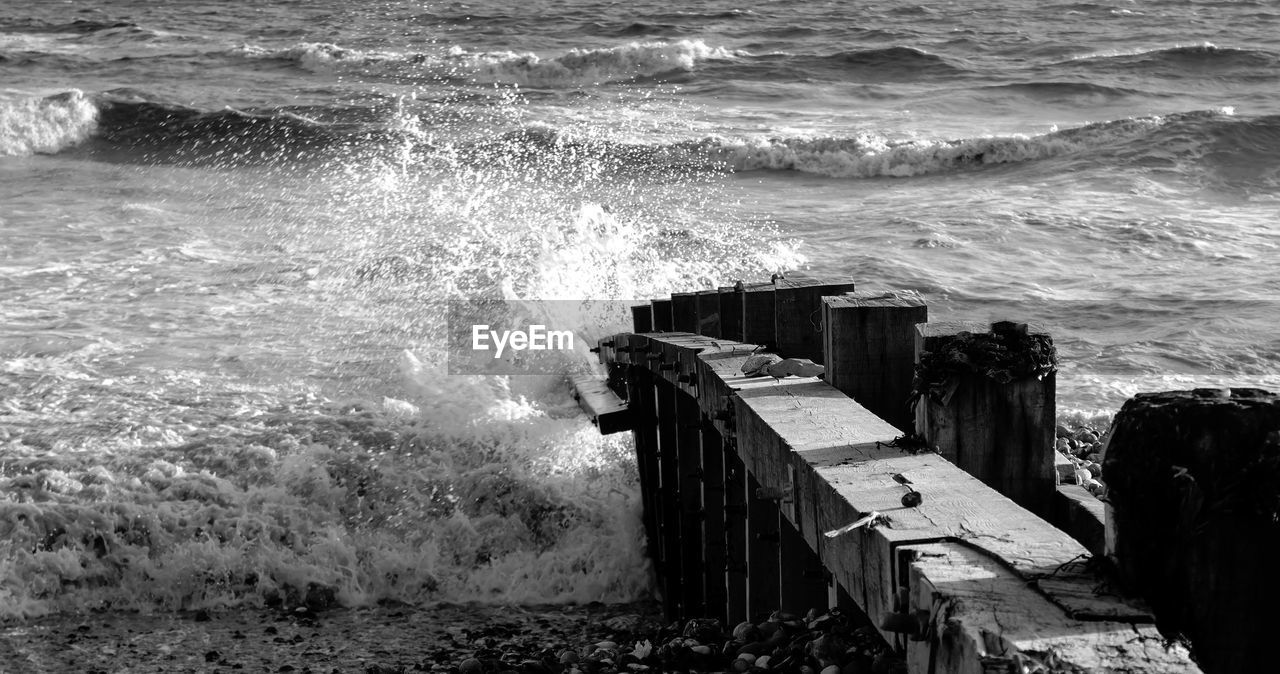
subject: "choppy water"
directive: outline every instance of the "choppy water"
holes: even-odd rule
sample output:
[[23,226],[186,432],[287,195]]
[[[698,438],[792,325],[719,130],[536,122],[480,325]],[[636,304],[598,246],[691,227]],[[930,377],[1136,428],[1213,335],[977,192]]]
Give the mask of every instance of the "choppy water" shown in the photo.
[[[1280,387],[1276,252],[1280,202],[1280,10],[1261,2],[1130,2],[734,3],[490,2],[75,2],[50,5],[0,0],[0,587],[0,616],[108,606],[152,608],[234,605],[323,584],[349,605],[385,600],[624,601],[647,591],[628,446],[595,436],[554,377],[452,377],[443,372],[443,298],[638,299],[796,268],[926,293],[935,317],[1037,319],[1049,325],[1065,355],[1058,403],[1063,414],[1108,413],[1134,391],[1220,383]],[[411,260],[414,275],[370,274],[380,260]]]

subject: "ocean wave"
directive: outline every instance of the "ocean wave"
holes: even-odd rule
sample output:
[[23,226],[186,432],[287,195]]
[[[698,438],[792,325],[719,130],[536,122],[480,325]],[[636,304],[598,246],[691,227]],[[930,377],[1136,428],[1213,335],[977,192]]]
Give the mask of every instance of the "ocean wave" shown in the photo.
[[987,90],[1016,93],[1036,98],[1053,98],[1081,96],[1119,98],[1137,95],[1143,95],[1147,93],[1136,89],[1088,82],[1056,81],[1037,81],[1002,84],[983,87]]
[[91,98],[77,90],[47,97],[28,97],[5,101],[0,99],[0,156],[18,156],[56,153],[82,143],[90,138],[98,128],[98,109]]
[[862,50],[845,51],[837,53],[826,59],[841,64],[864,67],[890,67],[894,68],[921,67],[931,68],[944,67],[951,68],[950,63],[943,57],[908,46],[895,46],[891,47]]
[[81,35],[105,31],[136,29],[140,28],[137,24],[127,21],[110,19],[98,21],[80,19],[68,22],[56,23],[51,23],[30,19],[20,19],[15,21],[0,22],[0,31],[7,32],[36,33],[57,33]]
[[1089,66],[1142,68],[1150,70],[1172,69],[1175,74],[1186,74],[1176,69],[1191,68],[1273,68],[1280,64],[1280,54],[1269,50],[1246,48],[1222,47],[1206,42],[1197,44],[1089,54],[1072,59],[1071,63],[1081,64]]
[[629,81],[691,71],[702,61],[734,58],[733,53],[723,48],[709,46],[701,40],[633,42],[609,48],[574,49],[551,56],[509,51],[475,52],[456,46],[443,53],[362,51],[325,43],[305,43],[275,50],[245,45],[235,51],[243,57],[291,62],[311,71],[330,71],[344,68],[357,69],[367,74],[384,74],[402,77],[434,78],[485,84],[499,84],[546,88]]
[[208,110],[177,104],[138,90],[120,89],[91,95],[74,90],[46,97],[29,97],[0,102],[0,155],[54,154],[67,152],[84,153],[101,160],[150,163],[228,164],[304,160],[331,146],[346,148],[364,141],[378,142],[395,132],[364,120],[321,122],[289,109],[240,110],[229,108]]
[[531,53],[500,52],[469,53],[459,48],[452,49],[449,55],[457,64],[456,76],[483,83],[508,84],[537,87],[551,87],[624,81],[692,71],[702,61],[732,59],[734,54],[723,48],[709,46],[701,40],[680,40],[673,42],[632,42],[622,46],[597,49],[574,49],[551,58],[543,58]]
[[1096,152],[1134,141],[1165,125],[1222,113],[1208,112],[1108,121],[1032,136],[1000,136],[947,140],[893,140],[870,133],[847,138],[779,138],[745,141],[720,141],[709,148],[714,156],[737,171],[766,170],[786,170],[839,178],[907,177],[955,171],[993,165],[1036,161],[1073,153]]

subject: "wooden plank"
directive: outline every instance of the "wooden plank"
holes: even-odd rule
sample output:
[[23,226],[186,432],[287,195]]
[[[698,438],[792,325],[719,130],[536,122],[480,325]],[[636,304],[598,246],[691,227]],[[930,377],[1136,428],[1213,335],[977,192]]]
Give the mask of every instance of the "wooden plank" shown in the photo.
[[742,341],[742,320],[743,316],[742,301],[742,293],[733,286],[719,287],[720,301],[720,337],[729,340]]
[[924,619],[924,640],[907,640],[908,670],[912,672],[1199,672],[1184,647],[1168,644],[1153,626],[1136,626],[1121,622],[1073,620],[996,560],[961,543],[947,543],[912,546],[901,550],[909,566],[910,611]]
[[697,301],[698,323],[696,332],[701,335],[716,338],[720,338],[720,317],[721,311],[719,289],[699,291],[697,295]]
[[633,429],[633,419],[627,404],[610,388],[605,377],[597,375],[576,375],[571,377],[571,384],[580,407],[603,436]]
[[726,512],[724,450],[724,442],[719,432],[709,424],[704,424],[702,430],[702,484],[704,543],[703,554],[704,560],[705,616],[717,618],[723,622],[728,622]]
[[676,398],[679,394],[674,386],[658,377],[653,377],[655,386],[658,421],[659,463],[659,507],[658,524],[661,542],[661,554],[658,564],[659,579],[667,618],[673,620],[681,618],[682,577],[683,567],[680,531],[679,468],[678,460]]
[[1053,455],[1054,465],[1054,473],[1057,484],[1077,484],[1076,473],[1076,464],[1069,458],[1060,451],[1055,450]]
[[775,322],[775,306],[774,287],[772,283],[759,283],[755,284],[745,284],[742,289],[743,316],[741,342],[758,344],[770,349],[776,343]]
[[779,534],[778,530],[779,514],[775,503],[760,496],[760,482],[748,472],[748,571],[747,575],[748,593],[748,612],[753,620],[759,620],[778,609],[780,600]]
[[673,293],[671,300],[672,306],[672,331],[697,334],[698,322],[697,293],[689,293]]
[[802,616],[812,608],[821,612],[829,608],[826,575],[821,561],[813,549],[808,546],[794,526],[783,517],[779,523],[779,569],[780,575],[779,606],[782,611]]
[[705,575],[702,486],[702,429],[699,406],[691,396],[676,394],[676,439],[678,455],[677,462],[678,518],[680,534],[681,585],[680,592],[680,615],[684,618],[704,617],[706,607],[704,585]]
[[653,331],[658,332],[669,332],[673,331],[673,325],[672,302],[670,299],[656,299],[651,302],[653,317]]
[[[951,379],[949,393],[940,400],[932,395],[920,396],[916,406],[916,429],[926,442],[953,463],[1035,513],[1047,514],[1052,504],[1056,482],[1053,461],[1056,402],[1056,377],[1051,373],[1039,379],[1029,378],[1003,383],[974,372],[955,374]],[[917,363],[923,353],[946,349],[962,332],[989,336],[992,328],[969,323],[933,323],[916,326]]]
[[726,562],[727,602],[728,625],[735,625],[749,618],[748,603],[748,499],[747,472],[736,452],[726,446],[724,455],[725,477],[725,512]]
[[775,341],[772,345],[774,351],[785,357],[806,358],[818,363],[823,363],[823,314],[822,297],[855,291],[852,279],[790,279],[780,278],[775,281]]
[[1101,558],[1105,556],[1105,504],[1092,494],[1083,486],[1072,484],[1065,484],[1057,486],[1053,513],[1050,520],[1055,526],[1068,534],[1083,545],[1096,557]]
[[918,293],[905,291],[893,293],[861,291],[823,299],[824,352],[827,381],[881,418],[888,421],[904,434],[914,432],[915,417],[910,405],[915,367],[915,325],[928,321],[927,307]]
[[633,322],[633,333],[647,333],[653,331],[653,312],[651,304],[644,304],[631,307]]
[[646,536],[646,549],[651,560],[661,560],[661,549],[659,523],[660,497],[659,457],[656,405],[656,396],[651,374],[644,368],[629,366],[628,389],[628,399],[633,415],[634,442],[636,451],[638,473],[643,509],[642,518]]

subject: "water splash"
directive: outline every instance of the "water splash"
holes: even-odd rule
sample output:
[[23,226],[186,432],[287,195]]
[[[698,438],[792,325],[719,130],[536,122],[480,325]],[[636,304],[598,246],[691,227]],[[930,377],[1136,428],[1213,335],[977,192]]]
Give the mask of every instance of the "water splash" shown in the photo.
[[[393,142],[355,145],[320,165],[278,164],[190,174],[218,198],[244,204],[245,236],[259,245],[240,254],[155,255],[144,272],[166,293],[149,293],[140,301],[137,341],[31,354],[24,345],[0,354],[0,385],[16,393],[3,411],[7,428],[0,436],[0,616],[16,617],[99,608],[158,610],[261,604],[359,605],[382,601],[627,601],[649,590],[631,446],[625,439],[603,438],[581,417],[560,376],[463,376],[447,374],[444,330],[446,301],[487,297],[531,302],[555,298],[631,300],[762,275],[800,259],[764,225],[735,217],[723,175],[674,168],[634,173],[624,161],[582,145],[532,144],[518,131],[535,125],[517,91],[447,121],[434,118],[411,96],[389,112]],[[104,299],[136,287],[143,272],[125,259],[116,278],[103,274]],[[624,317],[583,313],[578,322],[599,331],[618,329]],[[173,324],[195,332],[193,349],[166,351]],[[633,132],[583,124],[572,131],[579,140]],[[494,138],[482,154],[466,150],[485,134]]]

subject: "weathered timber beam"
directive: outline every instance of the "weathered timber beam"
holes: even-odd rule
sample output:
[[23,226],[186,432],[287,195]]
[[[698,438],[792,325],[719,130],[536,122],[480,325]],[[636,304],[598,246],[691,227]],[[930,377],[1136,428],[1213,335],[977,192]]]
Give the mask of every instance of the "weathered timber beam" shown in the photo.
[[671,298],[672,314],[672,330],[678,332],[696,333],[698,321],[697,296],[695,292],[673,294]]
[[[1051,508],[1056,483],[1053,462],[1056,397],[1055,375],[1051,370],[1039,377],[1019,374],[1011,381],[997,381],[981,372],[950,369],[956,366],[957,358],[972,359],[988,367],[1008,368],[1005,373],[1018,373],[1033,351],[1015,351],[1012,346],[1041,339],[1051,345],[1050,337],[1040,329],[1003,329],[1014,324],[995,323],[988,325],[965,322],[941,322],[916,325],[916,353],[920,376],[933,380],[916,402],[916,432],[950,461],[1035,513],[1047,514]],[[993,359],[992,353],[1014,354],[1012,362],[984,362]]]
[[698,320],[696,332],[701,335],[717,338],[721,337],[721,315],[720,292],[716,289],[697,292],[697,310]]
[[952,542],[901,547],[900,560],[908,566],[910,615],[917,618],[922,632],[907,642],[908,668],[910,672],[1199,672],[1183,646],[1171,646],[1151,627],[1136,628],[1126,623],[1076,620],[1064,615],[1050,602],[992,557],[962,544]]
[[742,341],[742,295],[732,286],[718,288],[720,309],[720,337],[731,340]]
[[777,343],[775,329],[775,304],[774,287],[772,283],[754,283],[752,284],[743,284],[740,292],[742,319],[741,325],[742,333],[740,340],[745,343],[755,343],[771,347]]
[[673,330],[673,320],[672,301],[669,299],[656,299],[652,301],[653,323],[653,331],[658,332],[669,332]]
[[908,291],[892,293],[860,291],[832,297],[823,297],[823,328],[826,381],[905,433],[913,432],[915,420],[910,404],[915,366],[915,326],[928,320],[928,308],[918,293]]
[[1058,485],[1055,496],[1054,507],[1050,518],[1053,524],[1067,533],[1083,545],[1097,558],[1102,558],[1105,554],[1105,505],[1084,487],[1072,484]]
[[855,291],[855,285],[852,279],[780,278],[775,280],[775,350],[784,357],[806,358],[819,363],[823,363],[823,310],[822,297]]
[[1280,582],[1275,571],[1280,552],[1280,395],[1259,389],[1229,388],[1139,394],[1126,402],[1114,420],[1102,468],[1107,490],[1107,555],[1116,565],[1123,583],[1141,594],[1153,606],[1161,627],[1186,636],[1205,672],[1215,673],[1276,671],[1271,641],[1280,625],[1276,607],[1280,602]]
[[594,375],[577,375],[570,378],[575,398],[592,423],[597,426],[601,434],[605,435],[632,430],[632,416],[626,403],[615,394],[609,387],[605,377]]
[[633,322],[633,332],[638,333],[647,333],[653,331],[653,309],[651,304],[644,304],[631,307]]
[[[697,359],[698,384],[680,392],[697,398],[703,411],[733,411],[716,424],[762,488],[790,492],[795,506],[782,508],[782,513],[840,583],[889,638],[895,636],[883,627],[898,587],[910,585],[906,568],[898,563],[900,551],[927,544],[954,544],[990,559],[1042,602],[1043,621],[1061,626],[1063,667],[1094,668],[1101,657],[1132,671],[1196,671],[1182,653],[1162,650],[1164,661],[1144,652],[1159,640],[1147,610],[1100,590],[1098,578],[1084,564],[1089,555],[1082,545],[932,452],[916,454],[892,445],[898,431],[819,379],[744,377],[739,369],[755,346],[691,335],[649,335],[649,349],[686,368],[689,352]],[[1111,642],[1072,632],[1077,623],[1088,623],[1094,632],[1123,632],[1140,645],[1118,652]],[[822,535],[875,510],[883,515],[880,523],[831,538]],[[925,499],[919,507],[904,507],[901,497],[909,490],[893,476],[904,476]],[[980,672],[980,658],[965,666]]]

